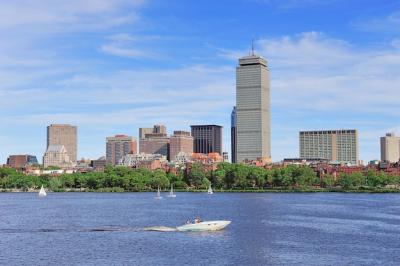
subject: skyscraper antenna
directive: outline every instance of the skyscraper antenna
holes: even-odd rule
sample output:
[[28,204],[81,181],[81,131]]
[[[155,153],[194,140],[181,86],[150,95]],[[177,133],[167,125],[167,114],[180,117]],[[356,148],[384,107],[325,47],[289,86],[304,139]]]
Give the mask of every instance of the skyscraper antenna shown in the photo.
[[254,56],[254,39],[252,39],[252,56]]

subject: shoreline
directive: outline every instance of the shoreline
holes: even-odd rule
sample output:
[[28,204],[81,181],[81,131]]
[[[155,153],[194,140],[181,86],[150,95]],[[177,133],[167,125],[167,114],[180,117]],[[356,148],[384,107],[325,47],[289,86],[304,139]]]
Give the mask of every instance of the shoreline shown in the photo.
[[[229,190],[223,189],[219,190],[217,189],[213,191],[216,193],[369,193],[373,194],[378,193],[400,193],[400,189],[392,188],[365,188],[353,189],[331,188],[309,188],[311,189],[303,188],[305,189],[297,188],[276,188],[272,189],[247,189]],[[116,187],[111,188],[93,189],[82,188],[82,189],[69,189],[46,190],[47,192],[58,193],[80,193],[78,192],[87,193],[134,193],[141,192],[156,193],[158,190],[126,190],[122,188]],[[22,189],[0,189],[0,193],[38,193],[40,189],[30,189],[26,190]],[[174,189],[174,192],[205,193],[207,193],[207,189]],[[168,193],[170,189],[161,190],[162,193]]]

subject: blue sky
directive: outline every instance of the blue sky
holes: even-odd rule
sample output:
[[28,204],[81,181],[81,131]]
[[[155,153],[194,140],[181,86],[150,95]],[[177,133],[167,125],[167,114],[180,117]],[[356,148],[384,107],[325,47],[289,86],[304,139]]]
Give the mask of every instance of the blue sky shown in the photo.
[[0,162],[4,163],[9,154],[35,154],[40,161],[46,147],[46,125],[53,123],[70,123],[78,126],[78,157],[97,158],[105,154],[105,137],[120,133],[137,136],[139,127],[147,127],[157,123],[165,123],[169,132],[180,129],[189,130],[190,124],[219,124],[224,126],[224,149],[230,152],[230,113],[235,101],[235,69],[238,57],[249,54],[252,38],[255,42],[256,52],[268,60],[271,77],[272,137],[272,155],[274,161],[298,156],[298,130],[354,128],[359,130],[360,158],[364,160],[379,158],[379,137],[388,132],[400,132],[400,1],[388,0],[213,0],[194,1],[174,0],[82,0],[78,1],[60,0],[16,1],[0,1]]

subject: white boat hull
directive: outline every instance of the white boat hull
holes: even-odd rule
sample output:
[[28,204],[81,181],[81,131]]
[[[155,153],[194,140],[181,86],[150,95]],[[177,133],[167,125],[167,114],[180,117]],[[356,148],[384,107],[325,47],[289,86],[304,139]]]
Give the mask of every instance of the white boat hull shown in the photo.
[[177,230],[180,231],[216,231],[224,229],[227,226],[232,222],[230,221],[205,221],[203,222],[191,224],[187,224],[182,226],[177,227]]

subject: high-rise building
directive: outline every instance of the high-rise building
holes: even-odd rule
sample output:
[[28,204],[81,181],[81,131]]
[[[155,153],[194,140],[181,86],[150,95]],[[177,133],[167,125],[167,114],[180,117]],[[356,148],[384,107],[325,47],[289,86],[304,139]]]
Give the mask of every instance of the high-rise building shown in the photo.
[[236,163],[236,127],[237,121],[236,106],[234,106],[231,115],[231,161],[232,163]]
[[76,163],[77,162],[72,162],[69,157],[68,153],[64,145],[49,145],[43,157],[43,163],[44,167],[54,166],[62,168],[69,168],[73,167]]
[[137,143],[135,138],[130,136],[122,135],[116,135],[113,137],[107,137],[106,140],[107,141],[106,146],[106,160],[107,164],[117,165],[122,158],[127,154],[133,154],[137,153]]
[[146,138],[140,140],[140,153],[151,154],[160,154],[166,156],[169,160],[168,155],[169,157],[169,149],[170,139],[166,134],[160,133],[152,133],[150,134],[146,134]]
[[269,71],[267,61],[259,56],[254,55],[254,51],[252,55],[243,57],[239,59],[239,65],[236,70],[236,152],[235,161],[240,162],[247,160],[271,160],[270,133],[270,96]]
[[53,124],[47,127],[47,149],[51,145],[63,145],[66,150],[68,155],[71,162],[76,163],[77,159],[77,127],[72,125],[64,124]]
[[167,134],[167,130],[165,126],[160,124],[158,125],[154,125],[153,128],[139,128],[139,139],[145,139],[147,134]]
[[166,134],[167,134],[167,130],[165,126],[164,125],[160,125],[161,124],[157,125],[154,125],[153,129],[153,133]]
[[7,160],[7,166],[17,169],[23,168],[29,165],[38,164],[38,160],[37,160],[36,156],[30,155],[10,155]]
[[153,133],[153,128],[139,128],[139,137],[140,141],[142,139],[144,139],[146,134],[149,134]]
[[167,134],[167,128],[163,125],[154,125],[153,128],[139,128],[140,143],[140,147],[139,149],[140,153],[151,154],[160,154],[165,156],[169,159],[169,150],[170,140]]
[[193,152],[193,138],[190,133],[191,132],[181,131],[174,131],[174,133],[170,138],[170,150],[169,148],[170,153],[169,157],[171,161],[176,161],[178,154],[181,156],[183,155],[179,153],[183,153],[188,156],[192,156]]
[[314,159],[318,158],[322,159],[326,159],[332,162],[358,164],[359,153],[358,148],[358,134],[357,130],[352,129],[350,130],[335,130],[313,131],[300,131],[299,136],[300,158],[305,159]]
[[384,161],[392,163],[398,162],[400,158],[400,137],[396,137],[394,133],[387,133],[385,137],[381,137],[380,140],[381,157],[381,161]]
[[194,139],[194,143],[193,148],[194,153],[201,153],[205,154],[212,153],[217,153],[222,156],[222,126],[216,125],[191,125],[191,134]]

